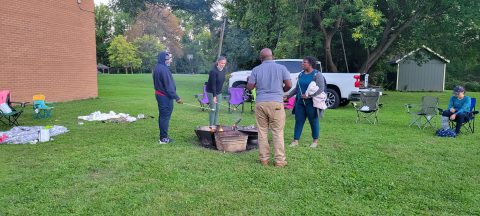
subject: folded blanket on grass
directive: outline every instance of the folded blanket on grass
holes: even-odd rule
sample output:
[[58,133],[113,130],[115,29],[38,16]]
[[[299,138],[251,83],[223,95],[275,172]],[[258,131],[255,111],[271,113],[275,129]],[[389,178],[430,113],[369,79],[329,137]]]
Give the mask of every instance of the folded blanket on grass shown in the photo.
[[78,119],[88,121],[104,121],[112,119],[123,119],[128,122],[133,122],[137,120],[138,119],[129,115],[130,114],[118,113],[118,114],[113,111],[111,111],[108,113],[101,113],[100,111],[96,111],[87,116],[78,116]]
[[[39,139],[39,130],[46,128],[43,126],[17,126],[8,131],[0,132],[0,137],[4,138],[0,140],[0,144],[27,144],[31,142],[35,141]],[[49,129],[50,137],[54,136],[68,132],[67,128],[63,126],[58,126],[56,125]]]

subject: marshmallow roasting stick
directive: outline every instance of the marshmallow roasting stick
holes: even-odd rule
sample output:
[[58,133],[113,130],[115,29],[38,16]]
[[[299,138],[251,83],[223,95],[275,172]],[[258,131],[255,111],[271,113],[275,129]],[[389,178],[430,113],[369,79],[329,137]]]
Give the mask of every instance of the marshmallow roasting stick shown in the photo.
[[187,103],[183,102],[183,104],[189,106],[198,108],[205,109],[211,111],[215,111],[215,109],[211,109],[206,107],[202,107],[200,106]]
[[[220,104],[220,105],[225,107],[228,108],[228,106],[221,103]],[[235,107],[230,108],[233,109],[235,111],[238,109]]]

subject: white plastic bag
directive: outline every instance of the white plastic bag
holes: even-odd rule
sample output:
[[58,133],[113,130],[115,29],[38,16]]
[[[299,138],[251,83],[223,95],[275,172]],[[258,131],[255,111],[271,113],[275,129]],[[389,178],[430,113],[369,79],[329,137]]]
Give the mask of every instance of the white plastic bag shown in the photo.
[[50,139],[50,134],[49,129],[42,128],[44,129],[40,129],[39,134],[39,142],[48,142]]
[[368,111],[371,109],[369,107],[365,105],[366,106],[361,107],[361,109],[359,110],[364,111]]
[[443,116],[441,116],[441,125],[442,129],[448,129],[450,128],[449,123],[449,117]]

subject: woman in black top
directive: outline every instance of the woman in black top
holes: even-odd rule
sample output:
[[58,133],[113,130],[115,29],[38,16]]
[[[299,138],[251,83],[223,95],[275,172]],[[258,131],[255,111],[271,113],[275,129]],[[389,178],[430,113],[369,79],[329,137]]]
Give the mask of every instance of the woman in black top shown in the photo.
[[207,93],[210,107],[209,120],[210,125],[218,125],[219,115],[219,108],[220,108],[219,104],[222,98],[221,92],[225,81],[225,75],[226,71],[225,66],[227,62],[226,57],[220,56],[217,60],[215,65],[210,72],[206,88]]

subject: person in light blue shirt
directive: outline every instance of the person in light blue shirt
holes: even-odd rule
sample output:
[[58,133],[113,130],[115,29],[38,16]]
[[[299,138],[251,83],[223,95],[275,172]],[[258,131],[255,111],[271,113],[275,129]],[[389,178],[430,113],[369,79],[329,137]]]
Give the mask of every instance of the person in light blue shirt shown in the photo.
[[271,129],[273,137],[273,143],[275,151],[275,167],[285,167],[287,164],[284,146],[284,137],[285,113],[283,103],[283,94],[291,89],[291,81],[290,74],[285,66],[278,64],[273,61],[273,55],[271,49],[265,48],[260,51],[260,58],[262,63],[254,68],[248,80],[247,89],[251,91],[256,87],[256,99],[255,114],[258,131],[258,142],[260,163],[268,167],[270,155],[270,147],[268,139],[268,133]]
[[469,120],[468,117],[468,113],[470,112],[471,106],[471,99],[469,96],[465,96],[465,91],[464,87],[460,86],[456,86],[453,90],[453,96],[451,96],[448,106],[447,110],[443,111],[442,116],[449,117],[450,119],[451,120],[456,122],[456,127],[455,131],[457,134],[460,133],[460,130],[463,123]]

